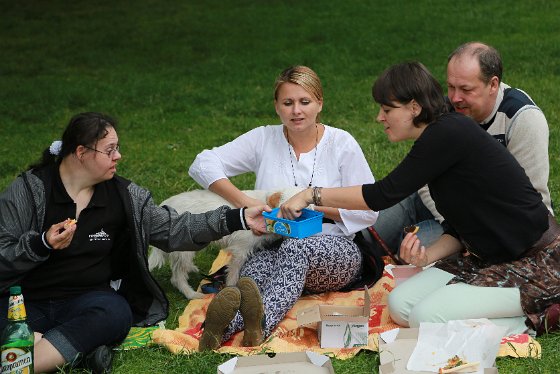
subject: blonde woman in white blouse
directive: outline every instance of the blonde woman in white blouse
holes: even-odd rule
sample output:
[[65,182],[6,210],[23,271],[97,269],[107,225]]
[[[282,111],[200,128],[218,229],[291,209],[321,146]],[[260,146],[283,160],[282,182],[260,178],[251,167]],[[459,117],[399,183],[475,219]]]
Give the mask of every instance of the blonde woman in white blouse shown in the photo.
[[[272,190],[295,186],[305,188],[316,186],[337,187],[374,183],[374,178],[358,143],[348,132],[320,123],[319,117],[323,104],[323,93],[319,78],[313,70],[302,65],[285,69],[275,81],[274,105],[282,124],[258,127],[219,147],[201,152],[189,169],[189,175],[202,186],[220,195],[237,207],[260,205],[264,202],[253,200],[233,185],[228,178],[251,171],[256,174],[255,189]],[[359,286],[363,271],[363,255],[353,240],[356,233],[376,222],[377,212],[349,210],[317,206],[325,215],[322,233],[303,239],[285,239],[273,248],[255,252],[248,260],[241,271],[241,285],[237,288],[229,287],[218,293],[209,306],[199,350],[216,349],[236,332],[245,329],[244,346],[259,345],[271,332],[303,293],[317,293]]]

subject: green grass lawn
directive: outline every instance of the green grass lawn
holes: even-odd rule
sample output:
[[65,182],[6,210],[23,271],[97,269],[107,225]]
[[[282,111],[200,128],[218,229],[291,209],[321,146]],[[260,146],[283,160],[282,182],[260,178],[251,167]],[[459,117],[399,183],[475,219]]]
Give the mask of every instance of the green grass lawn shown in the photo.
[[[350,131],[360,143],[377,179],[384,177],[404,155],[411,144],[390,144],[374,120],[377,109],[371,98],[371,85],[378,74],[391,64],[408,60],[420,60],[444,83],[447,56],[457,45],[470,40],[480,40],[494,45],[502,54],[505,69],[504,82],[527,91],[543,110],[549,122],[551,175],[549,184],[554,202],[560,203],[560,108],[556,101],[560,79],[560,36],[558,29],[560,2],[541,0],[505,2],[497,0],[461,2],[439,0],[413,1],[317,1],[193,0],[81,1],[0,1],[0,135],[0,190],[4,189],[25,167],[38,158],[43,149],[60,136],[71,115],[83,111],[104,111],[120,120],[119,135],[124,156],[118,172],[151,190],[158,202],[175,193],[199,187],[187,176],[187,168],[199,151],[225,142],[258,125],[279,123],[273,107],[273,82],[279,72],[290,65],[305,64],[316,70],[326,90],[322,121]],[[114,373],[215,373],[216,366],[230,357],[207,352],[177,357],[158,347],[116,354]],[[560,334],[542,337],[543,359],[498,359],[500,373],[560,373]],[[378,365],[378,354],[365,352],[348,361],[334,360],[336,373],[373,373]],[[167,326],[172,329],[187,302],[169,283],[169,268],[155,273],[172,302]],[[207,272],[216,250],[212,249],[200,252],[196,262]],[[251,188],[254,179],[251,175],[234,179],[241,188]],[[196,286],[201,277],[192,276],[191,285]]]

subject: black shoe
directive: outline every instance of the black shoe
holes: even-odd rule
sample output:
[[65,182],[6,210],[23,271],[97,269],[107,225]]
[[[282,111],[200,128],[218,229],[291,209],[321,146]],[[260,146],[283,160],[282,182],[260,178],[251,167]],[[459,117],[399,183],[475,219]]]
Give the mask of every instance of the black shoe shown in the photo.
[[98,347],[86,355],[80,366],[81,366],[92,371],[93,374],[108,374],[112,372],[112,362],[113,354],[110,348],[106,344]]

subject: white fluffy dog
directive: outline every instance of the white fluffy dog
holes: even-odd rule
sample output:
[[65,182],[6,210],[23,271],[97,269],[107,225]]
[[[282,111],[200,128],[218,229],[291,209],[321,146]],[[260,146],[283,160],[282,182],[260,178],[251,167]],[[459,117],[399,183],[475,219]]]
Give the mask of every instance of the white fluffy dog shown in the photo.
[[[238,281],[241,268],[254,249],[259,248],[279,238],[277,234],[265,234],[261,236],[256,236],[249,230],[239,230],[212,243],[233,254],[227,269],[226,285],[235,285]],[[161,267],[168,260],[171,267],[171,283],[189,299],[202,298],[203,294],[194,290],[188,283],[188,272],[199,272],[194,262],[195,252],[191,251],[167,253],[153,246],[148,261],[150,270]],[[229,202],[213,192],[206,190],[193,190],[170,197],[160,204],[172,207],[179,213],[187,211],[194,213],[200,213],[215,209],[223,205],[232,206]],[[276,207],[293,195],[301,190],[301,188],[294,187],[271,192],[260,190],[245,190],[244,193],[253,198],[265,202],[272,207]]]

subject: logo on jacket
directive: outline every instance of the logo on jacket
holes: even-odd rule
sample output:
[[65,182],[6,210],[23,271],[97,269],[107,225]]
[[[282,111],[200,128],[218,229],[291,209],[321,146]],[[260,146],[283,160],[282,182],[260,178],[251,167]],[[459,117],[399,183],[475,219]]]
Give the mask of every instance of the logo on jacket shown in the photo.
[[100,231],[94,234],[90,234],[89,237],[89,241],[110,241],[110,238],[108,234],[102,229]]

